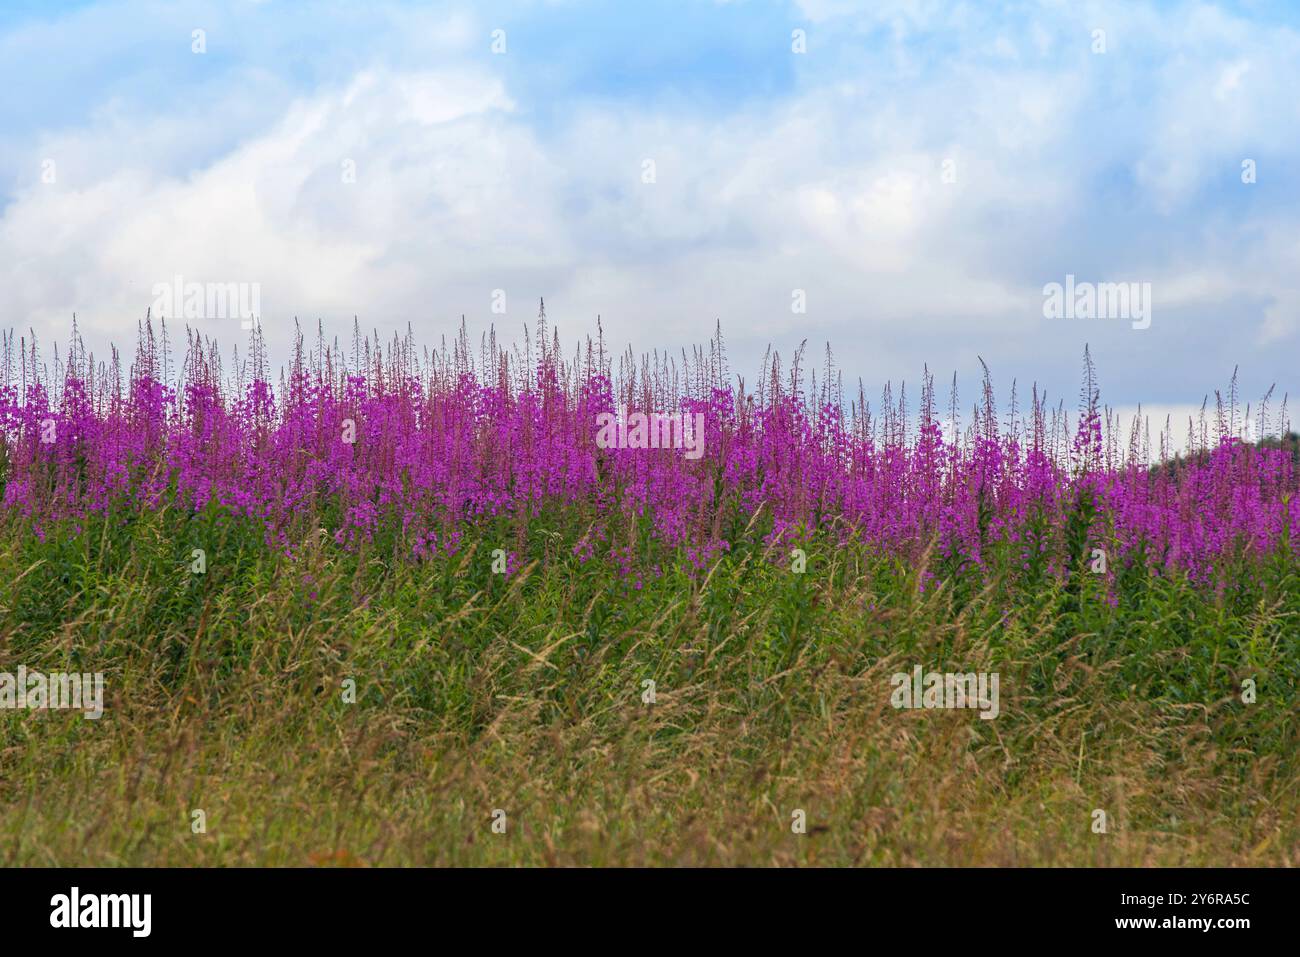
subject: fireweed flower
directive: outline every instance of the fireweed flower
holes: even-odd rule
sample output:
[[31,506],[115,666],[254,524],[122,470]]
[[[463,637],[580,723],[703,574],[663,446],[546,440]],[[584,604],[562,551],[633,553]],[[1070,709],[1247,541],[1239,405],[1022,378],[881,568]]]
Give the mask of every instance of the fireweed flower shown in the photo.
[[[1105,541],[1110,572],[1139,563],[1209,581],[1230,562],[1292,552],[1300,517],[1296,451],[1281,440],[1244,443],[1234,388],[1213,416],[1188,423],[1187,453],[1172,456],[1172,428],[1161,431],[1158,450],[1135,428],[1128,434],[1102,414],[1090,357],[1075,416],[1034,389],[1024,405],[1015,394],[999,409],[987,369],[975,408],[962,415],[955,390],[944,416],[927,369],[913,416],[906,388],[887,387],[874,410],[861,390],[846,404],[829,359],[820,380],[769,355],[750,390],[731,380],[720,335],[690,358],[610,356],[601,340],[566,356],[542,319],[523,350],[498,348],[494,334],[474,350],[465,332],[437,351],[419,350],[410,333],[383,346],[355,334],[352,351],[296,341],[291,362],[274,383],[259,329],[254,328],[248,358],[229,370],[212,342],[190,333],[179,365],[145,322],[130,369],[88,355],[77,336],[51,374],[35,346],[5,335],[0,371],[0,494],[6,519],[42,541],[55,524],[77,534],[87,518],[169,507],[257,523],[268,544],[290,557],[296,545],[323,528],[336,547],[359,550],[394,541],[406,560],[423,561],[460,554],[465,534],[505,521],[524,528],[541,513],[566,514],[583,533],[570,550],[580,561],[609,560],[634,587],[662,573],[644,543],[676,553],[688,574],[703,573],[748,533],[776,555],[820,532],[840,541],[859,540],[886,554],[934,560],[919,585],[928,590],[941,570],[984,572],[998,554],[1022,573],[1069,577],[1094,543]],[[689,417],[702,441],[687,448],[600,442],[596,423],[638,414]],[[1284,403],[1270,433],[1266,405],[1253,418],[1263,435],[1288,432]],[[509,576],[528,562],[522,542],[508,554]]]

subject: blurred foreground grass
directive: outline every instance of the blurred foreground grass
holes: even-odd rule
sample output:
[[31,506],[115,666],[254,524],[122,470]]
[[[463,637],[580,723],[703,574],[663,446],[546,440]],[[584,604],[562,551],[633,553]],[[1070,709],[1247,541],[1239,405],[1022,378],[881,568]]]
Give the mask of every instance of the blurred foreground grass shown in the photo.
[[[0,670],[103,671],[106,712],[97,722],[70,711],[0,711],[0,863],[7,865],[918,865],[1294,865],[1300,862],[1300,760],[1295,709],[1300,676],[1300,575],[1292,559],[1269,562],[1225,590],[1131,572],[1112,580],[1077,577],[1075,587],[1017,576],[929,578],[929,561],[905,564],[818,537],[806,543],[807,573],[793,574],[788,554],[743,541],[700,573],[667,561],[638,588],[604,560],[578,561],[564,522],[538,523],[502,546],[523,552],[513,577],[491,574],[492,535],[434,562],[395,561],[378,547],[347,554],[322,534],[299,543],[293,560],[269,549],[252,527],[235,519],[162,513],[123,524],[49,530],[44,542],[12,521],[0,537]],[[999,673],[1000,717],[981,721],[976,711],[894,710],[889,676],[921,664],[926,670]],[[206,550],[206,573],[190,572],[192,547]],[[1093,833],[1094,809],[1107,812],[1108,833]],[[193,810],[206,812],[206,833],[192,833]],[[807,833],[791,833],[796,809],[806,812]],[[1241,701],[1246,679],[1256,682],[1256,702]],[[505,834],[491,829],[495,809],[505,811]],[[346,680],[356,681],[356,703],[344,702]]]

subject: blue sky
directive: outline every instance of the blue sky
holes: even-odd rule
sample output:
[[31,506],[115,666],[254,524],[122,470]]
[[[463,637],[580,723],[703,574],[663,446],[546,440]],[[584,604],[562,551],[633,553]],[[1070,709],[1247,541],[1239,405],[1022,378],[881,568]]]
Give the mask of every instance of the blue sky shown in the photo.
[[[1036,380],[1073,404],[1084,342],[1091,343],[1109,403],[1179,413],[1225,382],[1239,363],[1245,397],[1296,389],[1300,334],[1300,13],[1284,3],[1067,3],[787,2],[374,4],[237,2],[5,3],[0,13],[0,274],[7,293],[4,324],[62,342],[74,311],[91,347],[129,343],[158,282],[258,282],[267,339],[282,358],[296,317],[345,337],[353,314],[382,332],[411,326],[427,342],[453,331],[463,313],[476,333],[492,323],[511,336],[533,319],[539,295],[568,339],[593,332],[597,313],[615,344],[676,350],[702,339],[720,319],[736,371],[752,376],[768,342],[787,357],[804,337],[817,355],[828,340],[849,382],[861,377],[872,395],[886,379],[916,381],[925,363],[943,382],[955,369],[973,399],[981,355],[1001,388]],[[1153,322],[1043,318],[1043,287],[1070,274],[1085,282],[1150,282]],[[231,346],[243,337],[236,320],[205,317],[189,324]],[[505,291],[506,314],[491,312],[496,289]],[[193,30],[204,30],[205,53],[192,52]],[[792,312],[794,290],[803,290],[807,312]],[[1254,161],[1256,182],[1242,182],[1243,161]],[[802,30],[807,52],[793,52],[794,30]],[[495,30],[504,31],[505,52],[492,52]]]

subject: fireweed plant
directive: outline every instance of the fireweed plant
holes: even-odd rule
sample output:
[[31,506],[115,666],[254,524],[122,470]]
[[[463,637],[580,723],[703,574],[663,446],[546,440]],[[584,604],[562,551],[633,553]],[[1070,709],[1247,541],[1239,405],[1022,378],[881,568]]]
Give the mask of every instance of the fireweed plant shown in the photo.
[[[134,362],[93,360],[78,338],[46,360],[31,339],[5,336],[0,363],[0,671],[104,673],[104,719],[0,707],[0,863],[15,864],[1292,864],[1300,860],[1296,688],[1300,681],[1300,567],[1295,552],[1297,452],[1284,407],[1240,410],[1235,387],[1193,422],[1179,455],[1167,425],[1155,445],[1102,407],[1087,355],[1078,412],[1011,388],[999,408],[987,372],[974,407],[960,412],[955,388],[940,410],[933,382],[845,401],[830,359],[815,371],[768,356],[752,388],[729,375],[721,336],[685,356],[609,356],[600,337],[567,354],[543,320],[507,350],[492,335],[419,350],[410,334],[380,346],[354,329],[350,347],[297,337],[289,367],[273,375],[260,331],[225,365],[214,343],[189,334],[177,363],[162,325],[141,323]],[[997,676],[998,712],[893,706],[891,674]],[[598,441],[612,414],[619,422],[691,422],[690,442]]]
[[[927,566],[923,581],[1005,573],[1032,585],[1097,571],[1097,549],[1113,601],[1124,576],[1177,574],[1220,589],[1239,582],[1239,569],[1271,561],[1294,561],[1293,531],[1300,523],[1295,446],[1284,441],[1244,442],[1234,380],[1228,402],[1188,426],[1187,455],[1171,455],[1171,429],[1161,430],[1155,467],[1149,435],[1134,426],[1121,449],[1119,424],[1100,404],[1089,357],[1076,421],[1034,389],[1023,411],[1013,389],[1006,409],[998,411],[987,368],[980,398],[961,429],[955,378],[946,417],[939,415],[931,374],[922,378],[917,415],[910,416],[905,384],[895,398],[888,384],[875,410],[859,390],[846,409],[828,349],[825,371],[805,384],[802,347],[788,370],[769,353],[752,391],[729,379],[721,334],[688,357],[621,355],[616,369],[599,339],[566,358],[543,316],[522,349],[499,349],[494,333],[484,337],[477,358],[463,327],[452,347],[419,351],[410,332],[381,349],[355,332],[350,355],[320,338],[310,351],[299,332],[290,366],[273,386],[260,331],[252,330],[250,356],[227,378],[215,343],[191,334],[176,376],[163,337],[143,322],[134,362],[124,375],[116,348],[107,364],[87,355],[78,335],[50,371],[34,342],[5,336],[0,394],[0,488],[6,520],[36,537],[170,506],[198,516],[243,516],[289,559],[303,537],[323,527],[341,549],[369,548],[392,560],[428,561],[458,553],[468,534],[497,530],[513,573],[530,547],[528,528],[540,515],[563,515],[579,533],[570,548],[579,559],[612,561],[634,583],[676,561],[700,572],[743,537],[759,539],[777,555],[818,533]],[[701,455],[670,448],[600,447],[597,424],[630,412],[690,416],[704,425]],[[1261,434],[1268,435],[1268,396],[1258,410]],[[1284,399],[1277,432],[1288,433]]]

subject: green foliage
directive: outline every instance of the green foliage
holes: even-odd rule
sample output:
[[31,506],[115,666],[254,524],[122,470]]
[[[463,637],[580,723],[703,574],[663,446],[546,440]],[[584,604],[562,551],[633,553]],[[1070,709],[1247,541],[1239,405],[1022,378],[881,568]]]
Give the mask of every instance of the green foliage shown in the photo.
[[[1106,575],[1090,572],[1086,556],[1105,533],[1081,498],[1063,548],[1079,560],[1064,577],[1050,573],[1034,542],[988,543],[983,569],[936,553],[934,562],[909,564],[825,532],[798,532],[808,571],[792,573],[788,545],[765,545],[762,517],[704,568],[631,526],[632,573],[602,555],[582,561],[573,549],[586,530],[579,515],[537,515],[526,531],[502,525],[464,539],[456,553],[418,562],[402,555],[398,529],[348,551],[320,533],[282,549],[214,504],[200,513],[115,513],[79,528],[10,531],[0,546],[0,668],[104,671],[110,694],[101,722],[66,713],[0,711],[0,860],[22,863],[311,863],[319,853],[374,863],[1297,863],[1297,689],[1300,685],[1300,573],[1290,555],[1228,572],[1236,587],[1218,589],[1147,571],[1141,556],[1113,557]],[[902,712],[889,707],[889,676],[921,664],[926,670],[1000,673],[1001,716],[984,722],[973,712]],[[1123,836],[1103,842],[1087,828],[1092,807],[1112,808]],[[508,808],[518,829],[499,841],[485,826],[492,807]],[[826,830],[806,839],[788,833],[793,806]],[[490,552],[499,547],[518,556],[511,576],[492,573]],[[212,835],[188,832],[188,808],[208,807]],[[189,569],[194,548],[206,551],[205,574]],[[355,679],[358,703],[344,703],[339,688]],[[656,682],[657,704],[641,701],[646,679]],[[1257,701],[1242,702],[1244,680],[1256,682]]]

